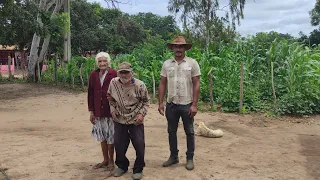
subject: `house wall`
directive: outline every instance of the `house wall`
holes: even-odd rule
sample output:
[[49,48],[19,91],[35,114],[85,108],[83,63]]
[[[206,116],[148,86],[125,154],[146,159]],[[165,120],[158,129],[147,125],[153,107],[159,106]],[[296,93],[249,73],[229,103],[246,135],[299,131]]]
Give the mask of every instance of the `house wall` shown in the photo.
[[[7,65],[0,65],[0,70],[1,74],[9,74],[9,66]],[[12,63],[10,64],[12,64],[10,68],[13,75],[14,75],[15,71],[14,60],[14,58],[12,58]]]

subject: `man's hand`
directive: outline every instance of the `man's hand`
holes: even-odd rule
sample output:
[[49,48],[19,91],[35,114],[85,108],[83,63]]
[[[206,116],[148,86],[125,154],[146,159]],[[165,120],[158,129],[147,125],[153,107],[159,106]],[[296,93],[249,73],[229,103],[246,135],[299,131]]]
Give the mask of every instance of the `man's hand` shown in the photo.
[[90,115],[89,119],[90,121],[94,126],[95,122],[95,117],[93,112],[91,110]]
[[197,107],[194,105],[192,105],[189,110],[189,115],[192,119],[197,113]]
[[139,114],[136,116],[136,120],[134,124],[137,126],[138,125],[143,124],[144,118],[145,117],[141,114]]
[[113,119],[116,119],[116,111],[115,111],[111,113]]
[[159,113],[163,116],[164,116],[164,104],[162,103],[160,103],[158,109]]
[[107,97],[108,101],[113,101],[115,99],[108,93],[107,92]]

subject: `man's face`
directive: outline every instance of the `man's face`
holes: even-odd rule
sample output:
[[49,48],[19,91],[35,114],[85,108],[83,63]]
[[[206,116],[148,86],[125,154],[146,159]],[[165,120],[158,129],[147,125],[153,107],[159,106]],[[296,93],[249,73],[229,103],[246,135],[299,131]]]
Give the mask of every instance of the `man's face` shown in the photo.
[[106,57],[101,57],[99,58],[98,59],[98,67],[100,70],[104,70],[107,69],[108,65],[108,62]]
[[120,77],[121,82],[126,83],[130,81],[133,76],[133,72],[127,71],[121,71],[118,73],[118,77]]
[[186,50],[184,45],[172,45],[172,49],[174,53],[175,56],[178,57],[182,57],[186,54],[185,53]]

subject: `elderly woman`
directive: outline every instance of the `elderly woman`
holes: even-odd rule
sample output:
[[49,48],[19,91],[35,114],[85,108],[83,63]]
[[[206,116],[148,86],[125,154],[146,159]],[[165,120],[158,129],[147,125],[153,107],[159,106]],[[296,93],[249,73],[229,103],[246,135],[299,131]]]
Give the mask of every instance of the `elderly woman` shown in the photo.
[[96,62],[98,66],[98,69],[91,72],[88,87],[88,107],[90,114],[90,121],[93,125],[92,132],[92,137],[98,141],[101,142],[101,146],[104,159],[101,163],[96,164],[94,167],[95,169],[99,168],[106,167],[111,171],[114,167],[114,158],[113,160],[114,152],[114,123],[110,112],[110,108],[109,103],[107,97],[108,88],[111,80],[115,77],[117,77],[117,71],[110,68],[111,60],[109,54],[104,52],[101,52],[96,55]]

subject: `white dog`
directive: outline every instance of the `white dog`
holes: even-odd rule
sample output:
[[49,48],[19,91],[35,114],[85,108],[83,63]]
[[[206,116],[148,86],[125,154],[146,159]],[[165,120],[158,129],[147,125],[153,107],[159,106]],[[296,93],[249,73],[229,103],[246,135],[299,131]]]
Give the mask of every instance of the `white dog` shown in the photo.
[[196,135],[198,135],[211,138],[219,138],[223,136],[223,131],[219,129],[215,130],[210,129],[206,126],[205,125],[203,122],[200,122],[196,130]]

